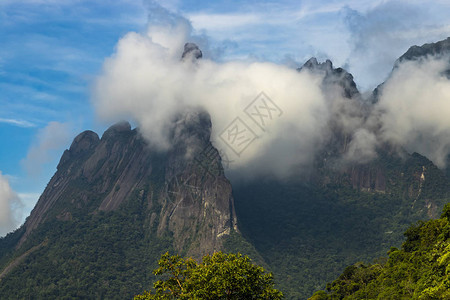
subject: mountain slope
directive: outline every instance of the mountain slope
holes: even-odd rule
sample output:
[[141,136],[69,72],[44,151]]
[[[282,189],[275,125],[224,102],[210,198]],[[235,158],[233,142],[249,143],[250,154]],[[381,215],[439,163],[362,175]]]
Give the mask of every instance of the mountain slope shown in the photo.
[[160,254],[169,250],[195,257],[223,249],[223,243],[231,233],[238,230],[230,184],[225,177],[218,152],[209,142],[211,124],[208,116],[205,112],[190,111],[174,120],[171,136],[173,147],[163,151],[154,149],[145,143],[136,129],[132,130],[128,123],[119,123],[109,128],[100,139],[94,132],[86,131],[75,138],[70,148],[64,152],[56,172],[23,227],[0,241],[2,252],[1,263],[0,294],[2,299],[26,298],[33,294],[39,297],[128,298],[148,287],[153,279],[151,270]]

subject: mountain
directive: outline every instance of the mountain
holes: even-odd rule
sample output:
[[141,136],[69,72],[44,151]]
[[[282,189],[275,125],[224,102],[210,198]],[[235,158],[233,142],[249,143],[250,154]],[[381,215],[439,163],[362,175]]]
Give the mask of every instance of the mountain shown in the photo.
[[164,151],[155,149],[147,144],[136,129],[132,130],[129,123],[123,122],[114,125],[105,131],[101,139],[93,131],[85,131],[76,137],[69,149],[65,151],[54,175],[25,223],[20,229],[1,240],[1,258],[0,293],[2,299],[28,298],[31,294],[39,298],[60,298],[66,296],[80,298],[129,298],[149,287],[153,279],[151,271],[160,254],[168,250],[195,257],[219,250],[224,250],[224,242],[231,233],[238,231],[230,182],[224,176],[219,154],[209,141],[211,126],[209,116],[206,112],[189,111],[174,120],[170,136],[173,147]]
[[348,98],[352,98],[360,95],[355,82],[352,75],[345,70],[341,68],[333,68],[333,65],[331,61],[327,59],[324,63],[319,63],[316,58],[313,57],[306,62],[302,67],[297,69],[299,71],[306,69],[314,73],[323,74],[323,82],[322,86],[326,88],[336,85],[340,86],[343,93],[342,96]]
[[[445,172],[437,167],[426,157],[417,153],[410,153],[386,143],[378,145],[375,158],[362,161],[341,159],[352,143],[353,132],[338,118],[330,118],[328,136],[307,172],[294,172],[286,179],[259,176],[245,182],[226,178],[219,153],[210,142],[211,122],[208,113],[198,108],[191,108],[173,118],[168,132],[170,148],[158,147],[144,140],[137,129],[132,129],[128,122],[120,122],[110,127],[101,137],[91,131],[86,131],[77,136],[62,156],[55,173],[24,225],[0,240],[0,299],[31,298],[128,298],[150,287],[155,278],[152,273],[159,256],[166,251],[196,258],[218,250],[241,252],[274,273],[277,286],[289,299],[305,299],[334,279],[348,266],[360,261],[368,262],[385,255],[391,246],[399,247],[403,240],[403,232],[415,221],[438,217],[441,210],[450,199],[450,182]],[[326,94],[340,93],[343,111],[350,112],[354,120],[365,120],[376,102],[363,99],[350,73],[341,68],[334,68],[331,60],[320,63],[313,57],[299,71],[314,72],[323,77],[322,86]],[[201,59],[203,52],[194,44],[187,43],[181,61]]]
[[[69,150],[64,151],[56,172],[24,225],[25,231],[18,244],[19,248],[40,224],[53,219],[68,221],[74,220],[80,212],[91,214],[115,211],[128,199],[135,197],[144,206],[141,208],[153,210],[153,206],[162,206],[150,215],[146,225],[154,228],[159,236],[169,232],[173,235],[175,250],[195,256],[221,248],[220,236],[237,229],[231,187],[223,172],[217,151],[209,142],[211,126],[210,118],[206,113],[189,112],[173,122],[174,126],[171,130],[173,148],[165,152],[154,151],[145,143],[136,130],[131,130],[130,124],[126,122],[119,123],[106,130],[101,139],[92,131],[83,132],[75,138]],[[207,223],[213,230],[200,226]],[[193,241],[188,242],[187,237]]]

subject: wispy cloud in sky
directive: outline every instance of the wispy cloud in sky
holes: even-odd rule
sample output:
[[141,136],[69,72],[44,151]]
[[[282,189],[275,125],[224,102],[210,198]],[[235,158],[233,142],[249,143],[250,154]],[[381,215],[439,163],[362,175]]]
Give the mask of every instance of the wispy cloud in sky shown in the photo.
[[9,119],[4,118],[0,118],[0,123],[5,123],[21,127],[26,127],[24,128],[31,127],[35,127],[36,125],[31,122],[25,120]]
[[218,30],[228,30],[245,26],[253,25],[262,23],[264,19],[264,15],[248,14],[241,13],[233,14],[220,14],[214,13],[210,14],[204,13],[198,13],[196,14],[191,14],[188,16],[194,27],[195,28],[203,29],[211,31]]

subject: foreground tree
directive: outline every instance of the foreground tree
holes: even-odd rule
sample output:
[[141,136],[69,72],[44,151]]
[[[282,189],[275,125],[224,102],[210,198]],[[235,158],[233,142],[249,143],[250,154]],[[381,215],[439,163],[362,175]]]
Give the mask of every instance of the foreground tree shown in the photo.
[[201,263],[198,263],[194,260],[190,258],[184,259],[177,255],[171,257],[168,252],[162,256],[158,263],[159,267],[153,272],[164,278],[154,283],[154,291],[146,292],[142,295],[135,296],[134,300],[157,299],[275,299],[282,299],[282,293],[273,287],[274,283],[272,274],[265,272],[263,268],[253,264],[249,258],[240,254],[225,254],[221,252],[216,252],[212,256],[208,255],[204,256]]

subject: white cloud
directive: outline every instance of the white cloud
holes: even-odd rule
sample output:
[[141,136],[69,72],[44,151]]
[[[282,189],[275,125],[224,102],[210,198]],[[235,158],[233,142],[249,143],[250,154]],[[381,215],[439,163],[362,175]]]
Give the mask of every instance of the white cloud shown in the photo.
[[[146,139],[151,143],[162,148],[169,148],[168,129],[175,115],[190,107],[203,107],[210,113],[213,125],[212,139],[216,146],[225,151],[228,157],[234,160],[232,168],[251,173],[258,172],[267,172],[282,176],[289,172],[292,166],[306,166],[311,164],[315,153],[320,148],[327,133],[330,118],[342,118],[337,121],[342,127],[352,127],[340,116],[350,109],[340,97],[340,93],[324,93],[321,88],[322,74],[312,74],[306,71],[298,72],[294,69],[268,62],[232,62],[218,63],[208,59],[203,59],[193,62],[180,60],[184,43],[198,37],[192,36],[192,28],[185,19],[163,27],[150,25],[146,34],[129,33],[118,42],[116,53],[105,61],[103,71],[95,86],[93,97],[93,103],[99,115],[102,119],[111,121],[130,118],[136,121]],[[284,113],[263,132],[244,112],[244,110],[260,92],[267,94]],[[240,118],[259,136],[238,158],[219,136],[236,117]]]
[[21,213],[20,212],[22,204],[18,196],[12,189],[9,184],[7,177],[3,175],[0,170],[0,236],[3,236],[15,229],[19,225],[19,221],[22,216],[17,214]]
[[39,130],[35,139],[27,154],[26,158],[21,161],[22,164],[25,168],[28,174],[35,176],[39,175],[43,165],[52,161],[59,157],[62,150],[68,146],[73,136],[73,129],[70,123],[51,122],[44,128]]

